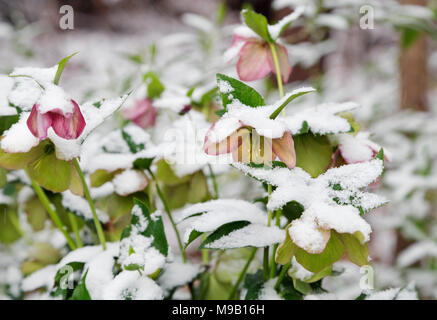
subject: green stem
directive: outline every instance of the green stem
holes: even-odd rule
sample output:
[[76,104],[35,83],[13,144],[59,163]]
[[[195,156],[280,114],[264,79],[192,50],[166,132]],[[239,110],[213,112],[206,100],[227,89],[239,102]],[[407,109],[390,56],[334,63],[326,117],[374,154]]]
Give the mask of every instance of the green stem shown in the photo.
[[275,290],[278,290],[280,285],[284,278],[286,273],[290,267],[291,266],[291,262],[282,267],[280,274],[276,283],[274,287]]
[[276,47],[277,46],[273,43],[269,43],[270,48],[272,55],[276,71],[276,75],[278,88],[280,97],[281,99],[284,95],[282,80],[281,74],[278,57]]
[[264,247],[263,256],[263,271],[264,281],[267,281],[269,278],[269,246],[265,246],[267,247]]
[[105,237],[102,226],[98,218],[96,210],[92,199],[90,193],[88,186],[86,182],[84,174],[79,165],[77,158],[76,157],[73,161],[73,162],[81,180],[84,192],[85,197],[88,202],[90,208],[92,212],[93,218],[97,233],[100,243],[102,246],[103,250],[106,250],[106,242]]
[[[201,249],[202,260],[203,264],[207,265],[209,262],[209,250],[207,249]],[[202,243],[206,238],[206,234],[203,234],[202,237]]]
[[239,286],[244,278],[245,274],[246,274],[249,267],[252,261],[253,260],[258,249],[259,248],[253,248],[253,249],[248,259],[239,276],[237,280],[237,281],[233,287],[231,292],[228,298],[228,300],[232,300],[234,297],[237,291]]
[[219,197],[219,193],[217,180],[211,165],[209,163],[208,165],[208,169],[209,167],[210,174],[213,184],[214,191],[215,195],[215,199],[218,199]]
[[77,248],[75,244],[70,236],[66,230],[66,228],[55,211],[54,211],[50,202],[48,198],[42,188],[28,175],[28,176],[35,191],[39,199],[55,224],[58,227],[65,237],[69,246],[73,251]]
[[77,223],[77,219],[75,215],[70,212],[68,212],[68,217],[74,233],[77,246],[79,248],[83,247],[83,244],[81,240]]
[[[274,278],[276,275],[276,265],[275,258],[277,249],[279,245],[280,244],[276,244],[273,246],[273,250],[270,265],[270,278]],[[280,210],[276,211],[276,226],[279,227],[280,227],[280,217],[282,212],[283,211]]]
[[157,193],[161,200],[164,206],[164,208],[168,216],[176,235],[177,240],[178,244],[184,263],[186,263],[187,259],[182,241],[181,240],[180,234],[175,222],[172,216],[172,214],[167,201],[159,186],[158,181],[157,181],[155,176],[152,171],[149,168],[148,171],[154,181],[155,181]]

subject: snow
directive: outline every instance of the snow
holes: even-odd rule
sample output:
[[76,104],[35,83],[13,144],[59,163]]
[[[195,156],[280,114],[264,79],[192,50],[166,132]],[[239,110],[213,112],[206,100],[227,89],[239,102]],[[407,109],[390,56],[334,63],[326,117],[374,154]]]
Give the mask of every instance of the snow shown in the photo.
[[293,257],[291,262],[291,266],[288,272],[288,274],[292,275],[292,277],[298,279],[302,281],[305,281],[309,279],[314,276],[314,273],[307,270],[300,264],[299,263],[293,255]]
[[285,299],[281,298],[274,288],[275,284],[277,280],[276,278],[272,279],[271,279],[264,283],[263,287],[260,292],[258,299],[259,300],[283,300]]
[[[82,218],[88,221],[93,221],[93,215],[88,202],[83,198],[79,196],[75,195],[68,190],[62,193],[62,205],[68,210],[72,212]],[[103,223],[108,223],[109,219],[108,215],[102,211],[98,209],[96,209],[97,216],[99,220]]]
[[17,113],[16,109],[9,106],[8,95],[12,88],[14,83],[13,79],[5,75],[0,75],[0,116],[6,116],[13,115],[17,114]]
[[406,267],[411,265],[421,260],[426,257],[437,257],[437,244],[433,241],[424,241],[422,242],[417,242],[411,245],[402,251],[399,255],[397,261],[397,265],[401,267]]
[[62,88],[58,86],[53,84],[48,84],[50,85],[45,85],[45,89],[36,103],[38,104],[41,113],[45,113],[50,111],[54,111],[55,109],[59,109],[64,115],[73,112],[73,104],[70,97],[68,96]]
[[303,14],[305,10],[305,6],[299,6],[290,14],[286,16],[276,23],[276,24],[272,25],[268,25],[268,29],[269,33],[274,40],[278,39],[285,26],[290,24],[295,21]]
[[169,292],[175,288],[182,286],[194,280],[201,271],[201,266],[189,262],[185,263],[179,259],[167,264],[162,272],[159,277],[157,281],[160,286],[165,292]]
[[49,290],[53,287],[54,281],[55,276],[57,272],[57,265],[49,265],[35,272],[23,279],[21,284],[23,292],[28,292],[33,291],[40,288],[45,288]]
[[[153,245],[154,236],[147,237],[142,234],[146,229],[148,225],[148,222],[141,209],[137,204],[132,210],[132,214],[136,216],[139,220],[138,224],[131,224],[131,231],[128,237],[123,238],[120,242],[120,250],[119,263],[125,268],[130,265],[135,265],[141,267],[141,272],[146,275],[150,275],[154,273],[159,269],[163,268],[167,258],[157,250]],[[156,219],[161,216],[161,211],[157,211],[150,215],[152,219]]]
[[[383,170],[383,161],[376,159],[369,162],[349,165],[331,169],[313,180],[303,169],[297,167],[291,170],[284,168],[277,168],[270,170],[249,167],[241,164],[234,165],[243,172],[278,187],[272,193],[266,207],[272,211],[280,208],[288,202],[293,200],[299,202],[305,209],[301,217],[293,221],[289,231],[290,236],[297,245],[311,253],[319,253],[323,251],[329,239],[329,230],[333,229],[340,233],[352,233],[359,232],[363,238],[363,242],[369,241],[371,230],[370,226],[360,215],[359,207],[366,211],[384,204],[386,200],[378,196],[369,194],[360,190],[376,180]],[[335,190],[334,186],[338,186],[341,190]]]
[[125,196],[135,192],[143,190],[147,186],[148,182],[146,175],[140,171],[136,170],[125,170],[115,176],[113,180],[114,190],[116,193],[122,196]]
[[205,248],[220,249],[228,249],[248,247],[258,247],[260,248],[283,242],[285,238],[285,231],[275,226],[270,227],[259,224],[250,224],[247,226],[233,231],[227,235],[222,237],[219,239],[205,245]]
[[137,272],[123,271],[118,275],[104,287],[101,298],[104,300],[160,300],[164,298],[162,289],[151,279],[141,275]]
[[30,114],[27,112],[23,112],[20,116],[20,118],[18,122],[12,125],[10,129],[4,132],[3,137],[1,141],[1,147],[5,152],[12,153],[23,153],[28,152],[31,148],[39,144],[39,139],[33,136],[29,129],[28,129],[26,121]]
[[315,134],[326,135],[328,134],[348,132],[352,129],[349,123],[345,118],[335,115],[339,113],[352,110],[358,107],[357,103],[349,102],[347,103],[325,103],[311,108],[307,108],[301,111],[288,116],[284,120],[292,133],[293,134],[298,134],[303,127],[303,123],[306,122],[311,132]]
[[410,283],[407,287],[403,288],[393,288],[385,290],[372,293],[368,296],[367,295],[366,300],[418,300],[418,296],[417,293],[414,288],[414,283]]

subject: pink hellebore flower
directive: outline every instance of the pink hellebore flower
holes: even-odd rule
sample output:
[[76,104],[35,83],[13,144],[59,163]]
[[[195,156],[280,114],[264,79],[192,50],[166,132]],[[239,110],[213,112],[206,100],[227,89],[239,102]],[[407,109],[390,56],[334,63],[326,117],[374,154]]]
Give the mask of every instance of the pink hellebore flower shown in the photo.
[[[248,38],[239,35],[235,35],[231,46],[231,50],[237,50],[239,58],[237,64],[237,70],[239,78],[244,81],[254,81],[265,77],[271,72],[276,74],[276,70],[273,58],[269,44],[265,41],[259,38],[253,37]],[[275,44],[280,70],[283,82],[286,83],[288,80],[292,70],[289,60],[287,49],[283,45]]]
[[293,138],[290,132],[286,131],[281,138],[272,139],[260,135],[252,128],[243,125],[232,133],[222,140],[217,142],[212,141],[212,134],[215,124],[213,124],[206,135],[203,148],[205,153],[211,155],[217,155],[221,154],[232,153],[234,161],[246,163],[250,162],[270,164],[269,162],[274,161],[277,157],[286,164],[288,168],[293,168],[296,164],[296,157]]
[[147,99],[143,99],[136,102],[134,106],[123,110],[123,114],[126,119],[130,120],[142,128],[145,129],[149,127],[153,127],[155,124],[157,114],[157,110],[152,104],[151,100]]
[[69,140],[78,138],[84,130],[86,123],[78,105],[74,100],[71,100],[73,107],[73,111],[70,113],[64,113],[60,108],[53,109],[45,113],[40,112],[38,104],[35,103],[27,120],[27,126],[33,135],[41,140],[47,139],[47,131],[51,126],[59,137]]

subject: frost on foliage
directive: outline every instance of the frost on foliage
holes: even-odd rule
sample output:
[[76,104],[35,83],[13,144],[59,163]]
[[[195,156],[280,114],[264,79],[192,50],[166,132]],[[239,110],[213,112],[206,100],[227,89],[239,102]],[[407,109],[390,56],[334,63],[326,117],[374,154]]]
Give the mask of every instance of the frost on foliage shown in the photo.
[[[62,193],[62,205],[68,210],[87,221],[92,222],[93,220],[93,215],[89,206],[88,202],[82,197],[75,195],[68,190]],[[108,223],[109,219],[108,215],[102,211],[98,209],[96,209],[98,219],[103,223]]]
[[311,253],[321,253],[325,248],[330,238],[329,230],[333,229],[339,233],[347,233],[354,234],[358,231],[361,235],[361,243],[369,241],[371,230],[370,226],[359,214],[385,204],[385,200],[375,195],[360,190],[375,181],[382,172],[383,168],[383,161],[376,159],[369,162],[349,165],[331,169],[324,174],[314,179],[299,167],[289,170],[281,167],[269,170],[254,168],[239,164],[235,165],[243,172],[277,187],[272,193],[267,204],[268,209],[277,210],[290,201],[296,201],[304,207],[304,212],[300,218],[293,221],[289,229],[290,236],[295,244]]
[[187,245],[202,233],[212,232],[207,238],[202,245],[206,248],[221,249],[238,248],[250,246],[258,247],[262,247],[278,243],[284,240],[284,231],[275,226],[267,227],[267,215],[254,204],[242,200],[226,199],[220,199],[196,204],[184,209],[181,214],[179,221],[186,220],[189,226],[185,234],[184,241]]
[[120,244],[120,253],[119,262],[125,270],[138,270],[146,275],[151,275],[163,267],[165,263],[168,252],[168,244],[165,236],[161,213],[157,212],[150,214],[146,206],[139,201],[136,201],[132,213],[132,221],[130,226],[123,231],[122,238]]
[[357,104],[350,102],[344,103],[332,103],[322,104],[315,107],[305,109],[286,117],[284,120],[291,131],[294,134],[310,131],[315,134],[326,135],[326,134],[345,133],[351,131],[352,129],[347,119],[337,115],[339,113],[353,110],[359,106]]

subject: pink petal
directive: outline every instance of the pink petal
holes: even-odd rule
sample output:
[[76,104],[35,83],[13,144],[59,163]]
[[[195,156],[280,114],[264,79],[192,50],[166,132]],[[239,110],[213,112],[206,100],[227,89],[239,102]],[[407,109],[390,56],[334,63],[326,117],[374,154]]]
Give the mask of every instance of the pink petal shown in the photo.
[[78,105],[75,101],[71,100],[74,106],[73,108],[73,112],[65,115],[63,115],[56,113],[51,113],[52,121],[52,127],[57,135],[67,140],[76,139],[80,136],[84,129],[86,124],[85,120],[82,114]]
[[239,137],[239,129],[226,138],[218,142],[213,142],[209,141],[209,133],[214,129],[214,124],[209,130],[205,137],[204,144],[203,148],[205,153],[209,155],[216,155],[229,153],[233,151],[239,147],[241,143],[241,139]]
[[[292,71],[292,68],[289,61],[289,58],[287,50],[284,46],[277,44],[275,44],[276,50],[278,57],[279,66],[283,83],[286,83],[288,80]],[[273,58],[270,50],[268,50],[268,59],[270,67],[275,74],[276,74],[276,70]]]
[[156,121],[157,111],[152,105],[150,99],[145,99],[138,101],[133,107],[123,110],[123,114],[125,118],[132,121],[136,124],[144,129],[150,127],[154,126]]
[[252,81],[257,80],[263,78],[267,75],[272,71],[271,67],[269,63],[268,54],[269,51],[266,43],[258,40],[251,40],[247,41],[240,51],[239,54],[240,57],[237,64],[237,72],[241,80],[246,81]]
[[296,155],[294,147],[294,142],[290,132],[285,132],[282,138],[278,139],[272,139],[272,147],[273,151],[278,157],[282,161],[286,164],[288,168],[294,168],[296,164]]
[[51,126],[52,122],[52,118],[50,114],[48,113],[43,114],[39,112],[38,104],[34,104],[28,119],[27,120],[27,125],[29,129],[33,135],[41,140],[43,140],[48,137],[47,136],[47,131],[50,126]]

